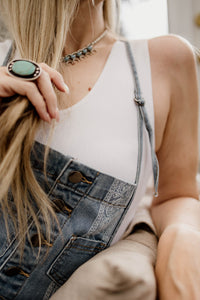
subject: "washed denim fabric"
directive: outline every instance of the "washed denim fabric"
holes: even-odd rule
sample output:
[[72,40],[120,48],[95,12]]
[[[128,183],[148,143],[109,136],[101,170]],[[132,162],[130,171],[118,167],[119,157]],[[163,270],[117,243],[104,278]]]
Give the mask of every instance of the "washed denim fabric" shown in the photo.
[[143,143],[143,126],[147,129],[151,146],[155,188],[157,193],[158,173],[158,163],[153,148],[153,140],[152,130],[145,109],[145,103],[142,98],[134,60],[129,44],[127,43],[127,51],[132,66],[135,83],[135,89],[134,102],[138,111],[138,155],[137,168],[133,184],[127,183],[88,167],[82,164],[71,157],[65,156],[58,152],[50,149],[46,165],[46,177],[44,173],[44,156],[45,146],[35,141],[31,156],[31,160],[34,173],[38,182],[50,199],[57,215],[59,225],[52,221],[51,240],[48,244],[45,238],[45,227],[39,214],[43,236],[42,248],[38,257],[38,238],[36,229],[30,222],[29,231],[33,248],[27,238],[22,259],[20,257],[19,244],[20,240],[16,238],[10,221],[11,236],[9,242],[6,235],[6,230],[2,213],[0,217],[0,298],[8,300],[14,299],[21,300],[31,299],[44,300],[49,298],[70,276],[78,267],[99,252],[109,246],[127,211],[132,203],[139,179],[141,166]]

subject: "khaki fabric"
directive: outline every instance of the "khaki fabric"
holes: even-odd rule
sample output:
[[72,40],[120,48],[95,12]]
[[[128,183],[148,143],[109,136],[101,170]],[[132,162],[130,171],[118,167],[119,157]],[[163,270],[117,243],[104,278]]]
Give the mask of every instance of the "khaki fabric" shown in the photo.
[[156,283],[154,273],[154,269],[156,254],[157,239],[153,234],[140,230],[125,239],[120,241],[113,246],[98,254],[80,267],[51,299],[52,300],[60,299],[79,300],[92,300],[96,299],[119,300],[156,300]]
[[138,231],[125,239],[120,241],[113,246],[98,254],[86,263],[81,266],[60,289],[53,296],[51,300],[63,299],[72,300],[146,300],[156,300],[156,283],[154,273],[154,268],[156,256],[156,251],[157,239],[153,234],[142,231]]

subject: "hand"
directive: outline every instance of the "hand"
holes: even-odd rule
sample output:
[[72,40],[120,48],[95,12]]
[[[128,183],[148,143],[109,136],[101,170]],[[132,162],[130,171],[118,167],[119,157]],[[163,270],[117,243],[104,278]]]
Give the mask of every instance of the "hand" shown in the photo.
[[156,268],[156,272],[158,284],[159,296],[159,300],[199,300],[200,298],[200,250],[200,232],[187,225],[178,225],[178,227],[172,226],[165,230],[160,239],[158,247],[158,254]]
[[62,92],[68,93],[69,89],[65,83],[61,74],[44,63],[39,64],[42,69],[41,76],[37,80],[33,81],[27,81],[17,78],[12,77],[8,75],[6,67],[0,67],[0,98],[10,97],[16,94],[24,96],[28,98],[35,108],[41,119],[45,121],[49,122],[53,119],[59,120],[59,112],[57,106],[57,98],[54,90],[52,84],[54,84],[56,88]]

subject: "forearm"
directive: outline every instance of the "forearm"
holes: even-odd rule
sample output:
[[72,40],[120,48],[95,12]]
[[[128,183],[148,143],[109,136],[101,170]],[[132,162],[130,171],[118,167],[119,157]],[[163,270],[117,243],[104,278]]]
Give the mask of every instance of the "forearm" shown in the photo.
[[156,275],[158,284],[159,298],[161,300],[199,300],[200,273],[199,269],[200,259],[200,204],[196,199],[188,198],[178,198],[166,202],[152,208],[152,216],[160,237],[158,247],[158,253],[156,265]]
[[171,199],[160,204],[153,205],[151,209],[152,218],[156,228],[158,236],[161,236],[168,227],[178,227],[183,225],[188,226],[196,230],[200,230],[200,201],[194,198],[179,197],[177,198]]

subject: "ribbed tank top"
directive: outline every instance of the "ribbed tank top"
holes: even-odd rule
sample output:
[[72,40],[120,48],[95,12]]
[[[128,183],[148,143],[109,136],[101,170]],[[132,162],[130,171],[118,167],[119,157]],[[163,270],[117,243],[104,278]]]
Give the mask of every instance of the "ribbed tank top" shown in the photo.
[[[82,163],[101,172],[112,176],[129,183],[133,183],[136,174],[138,143],[138,134],[137,113],[136,106],[134,102],[134,83],[133,76],[124,41],[117,41],[113,46],[103,70],[97,81],[91,91],[78,103],[67,109],[60,111],[60,122],[56,124],[53,134],[50,141],[50,147],[66,155],[70,155]],[[147,40],[136,40],[131,43],[138,73],[143,97],[145,101],[146,108],[152,128],[154,129],[154,120],[151,73],[148,46]],[[148,136],[146,130],[144,129],[143,145],[144,144],[140,179],[134,200],[116,234],[113,243],[120,239],[129,224],[133,219],[136,209],[138,203],[144,195],[148,181],[152,173],[152,166],[151,153]],[[43,123],[40,128],[36,136],[36,140],[41,143],[46,144],[48,140],[50,127],[47,123]],[[2,43],[0,46],[0,63],[2,63],[8,50],[9,43]]]

